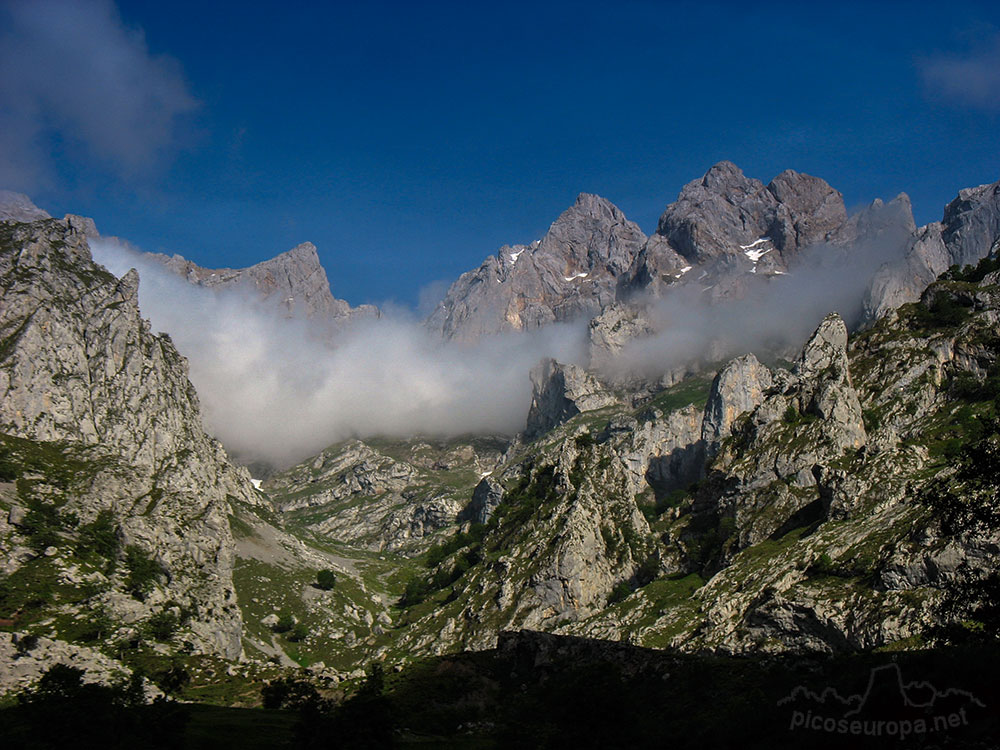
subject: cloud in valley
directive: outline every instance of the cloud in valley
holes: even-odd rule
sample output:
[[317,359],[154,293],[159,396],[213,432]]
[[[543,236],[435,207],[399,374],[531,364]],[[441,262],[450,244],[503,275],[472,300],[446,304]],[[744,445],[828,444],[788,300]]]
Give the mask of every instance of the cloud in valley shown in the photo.
[[885,263],[900,260],[904,248],[905,232],[888,232],[878,241],[861,242],[849,249],[820,245],[804,250],[792,265],[788,274],[765,278],[751,277],[741,297],[711,303],[699,284],[682,287],[663,297],[649,302],[648,312],[658,332],[655,336],[631,342],[608,368],[608,374],[617,377],[633,373],[653,378],[697,360],[717,363],[745,353],[795,355],[827,313],[838,312],[850,326],[860,323],[865,292],[874,273]]
[[[201,398],[206,425],[239,459],[283,466],[315,454],[331,444],[349,437],[513,433],[523,429],[531,398],[530,370],[543,356],[586,365],[586,324],[555,324],[534,332],[487,337],[474,345],[441,342],[408,313],[359,319],[333,336],[307,321],[283,318],[274,304],[262,302],[254,291],[229,288],[221,291],[192,285],[143,254],[111,239],[92,241],[93,257],[119,276],[135,266],[140,272],[140,307],[156,330],[168,332],[190,363],[190,376]],[[718,362],[749,351],[794,354],[826,313],[837,310],[849,323],[858,321],[865,289],[876,268],[901,254],[903,234],[850,249],[818,246],[802,253],[787,275],[769,278],[749,277],[742,297],[709,304],[700,284],[685,285],[647,306],[659,334],[631,342],[605,372],[615,377],[640,375],[651,380],[696,361]]]
[[172,58],[150,54],[142,31],[125,26],[114,4],[106,0],[7,0],[0,3],[0,184],[29,191],[50,180],[56,157],[74,163],[95,161],[118,175],[131,176],[145,171],[173,147],[179,119],[197,107],[177,64]]
[[105,239],[91,241],[94,258],[119,276],[136,266],[140,274],[140,307],[155,329],[167,332],[190,364],[190,376],[201,398],[206,425],[238,458],[284,465],[314,454],[333,443],[353,436],[425,434],[512,433],[523,429],[532,391],[527,372],[547,354],[563,361],[579,361],[583,347],[585,326],[556,325],[533,334],[494,337],[475,346],[441,343],[408,315],[356,322],[331,341],[304,321],[283,319],[272,306],[261,304],[253,294],[235,290],[215,291],[189,284],[150,259],[114,241]]

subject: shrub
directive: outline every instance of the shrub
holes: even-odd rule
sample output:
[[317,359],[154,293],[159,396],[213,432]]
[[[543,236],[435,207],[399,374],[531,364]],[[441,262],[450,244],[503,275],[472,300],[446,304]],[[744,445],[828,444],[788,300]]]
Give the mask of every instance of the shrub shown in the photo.
[[179,662],[174,662],[171,666],[155,675],[155,680],[158,686],[168,694],[172,695],[176,695],[187,685],[191,682],[191,675],[184,665]]
[[608,598],[608,605],[622,601],[632,593],[632,589],[629,583],[625,581],[622,581],[613,588]]
[[151,636],[157,640],[162,641],[170,641],[176,633],[179,627],[179,619],[176,614],[167,610],[154,613],[147,622],[147,627]]
[[125,564],[128,572],[125,582],[126,589],[136,598],[142,601],[152,590],[164,572],[162,566],[143,549],[134,545],[128,545],[125,550]]
[[261,689],[261,693],[263,708],[270,709],[299,709],[305,706],[317,704],[321,701],[318,691],[314,685],[304,680],[279,678],[265,684]]
[[290,632],[296,624],[296,620],[293,615],[286,613],[281,614],[277,623],[272,628],[273,632],[280,633]]
[[58,545],[61,540],[59,530],[63,524],[57,506],[53,503],[48,503],[32,498],[28,503],[28,508],[21,525],[28,538],[29,545],[37,551],[41,551],[48,547]]
[[326,569],[318,571],[316,579],[316,587],[322,590],[327,591],[332,590],[336,584],[336,574],[331,570]]
[[304,623],[299,622],[293,626],[286,636],[287,641],[298,643],[306,639],[310,632]]
[[80,539],[78,548],[81,554],[92,553],[109,560],[113,559],[117,556],[120,545],[117,526],[113,512],[109,508],[101,511],[93,522],[81,526],[79,530]]
[[635,575],[635,579],[640,586],[644,586],[650,583],[657,578],[660,572],[660,562],[657,554],[652,554],[645,558],[639,567]]
[[839,575],[840,571],[838,567],[829,554],[823,553],[808,567],[807,574],[811,576],[834,576]]

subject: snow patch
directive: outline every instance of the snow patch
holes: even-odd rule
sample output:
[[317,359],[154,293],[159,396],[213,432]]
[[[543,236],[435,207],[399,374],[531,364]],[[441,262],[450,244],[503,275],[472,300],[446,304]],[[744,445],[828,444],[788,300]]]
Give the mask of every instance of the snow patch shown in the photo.
[[767,253],[774,249],[772,245],[764,249],[757,248],[764,243],[770,243],[770,239],[766,237],[762,237],[747,245],[742,245],[738,246],[743,250],[745,256],[753,263],[753,267],[750,269],[750,273],[755,274],[759,260]]
[[253,484],[254,488],[260,490],[262,484],[262,480],[258,479],[253,479],[252,477],[251,482]]
[[691,270],[692,270],[692,266],[688,265],[680,269],[678,273],[674,275],[674,278],[681,278],[685,274]]
[[512,264],[516,262],[519,256],[523,253],[525,249],[523,249],[515,253],[509,253],[509,259]]
[[568,277],[563,277],[566,282],[572,281],[576,279],[586,278],[589,274],[586,272],[580,272]]

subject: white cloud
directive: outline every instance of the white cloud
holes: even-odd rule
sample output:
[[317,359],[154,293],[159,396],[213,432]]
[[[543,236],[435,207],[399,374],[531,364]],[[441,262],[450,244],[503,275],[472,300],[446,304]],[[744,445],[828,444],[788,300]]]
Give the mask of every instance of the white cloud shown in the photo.
[[140,274],[140,307],[156,330],[168,332],[190,365],[190,377],[200,396],[207,428],[241,459],[283,465],[311,456],[334,442],[354,436],[427,434],[514,433],[523,429],[532,392],[528,372],[544,356],[554,356],[563,361],[578,361],[584,348],[585,326],[552,326],[532,334],[496,336],[474,345],[442,343],[409,316],[360,321],[337,336],[336,341],[323,340],[306,322],[283,319],[251,294],[232,289],[219,292],[192,285],[142,255],[110,239],[91,241],[94,258],[119,276],[135,266]]
[[981,43],[973,50],[963,55],[937,55],[923,59],[918,63],[927,90],[935,97],[967,105],[989,109],[1000,109],[1000,33]]
[[54,149],[62,159],[75,163],[96,161],[116,175],[132,176],[144,172],[174,146],[178,120],[197,106],[183,78],[179,65],[170,58],[149,53],[142,30],[126,27],[113,3],[108,0],[7,0],[0,4],[0,166],[0,181],[8,186],[30,191],[45,181],[54,163]]

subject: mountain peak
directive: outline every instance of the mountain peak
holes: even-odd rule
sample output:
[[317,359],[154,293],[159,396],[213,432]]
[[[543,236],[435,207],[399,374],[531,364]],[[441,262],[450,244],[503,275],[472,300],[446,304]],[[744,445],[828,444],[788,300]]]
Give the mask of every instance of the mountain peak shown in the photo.
[[0,190],[0,221],[6,221],[11,220],[21,222],[29,222],[52,218],[47,212],[37,207],[27,195],[7,190]]
[[713,189],[721,185],[727,184],[735,180],[743,180],[747,179],[741,169],[731,161],[723,160],[713,165],[705,174],[700,181],[703,186],[707,188]]
[[315,261],[316,265],[320,265],[317,248],[312,242],[307,241],[297,245],[291,249],[280,254],[271,259],[271,261],[284,257]]

